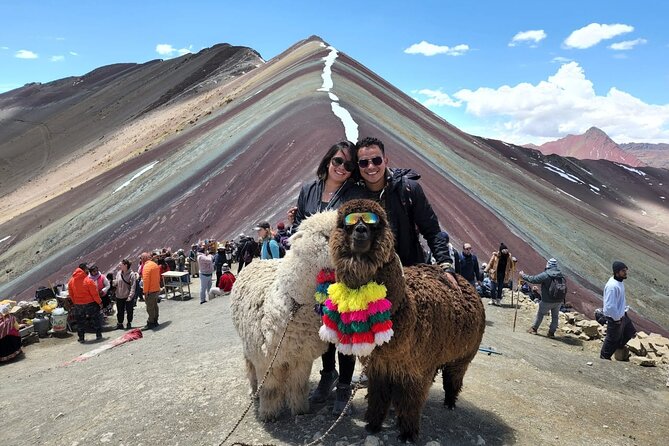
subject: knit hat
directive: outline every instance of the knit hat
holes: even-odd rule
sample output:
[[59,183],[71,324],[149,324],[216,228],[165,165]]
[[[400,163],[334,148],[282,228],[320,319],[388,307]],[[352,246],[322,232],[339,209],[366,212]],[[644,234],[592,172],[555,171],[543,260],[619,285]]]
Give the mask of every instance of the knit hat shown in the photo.
[[230,269],[227,263],[224,263],[222,266],[222,272],[226,272],[230,271]]
[[282,222],[278,222],[276,226],[278,230],[285,230],[285,224]]
[[623,262],[619,261],[614,261],[612,265],[612,269],[614,274],[615,274],[622,270],[622,269],[626,269],[627,267]]
[[557,260],[553,258],[551,258],[547,261],[546,268],[546,269],[551,268],[557,267]]
[[504,243],[500,243],[499,251],[501,252],[504,249],[508,249],[506,245]]

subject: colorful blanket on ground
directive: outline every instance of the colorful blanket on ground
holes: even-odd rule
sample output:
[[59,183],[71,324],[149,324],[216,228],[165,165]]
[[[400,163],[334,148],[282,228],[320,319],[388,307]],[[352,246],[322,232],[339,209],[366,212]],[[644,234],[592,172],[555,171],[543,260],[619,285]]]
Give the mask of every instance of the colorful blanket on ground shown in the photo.
[[[327,298],[324,302],[322,320],[323,324],[318,332],[322,340],[336,344],[338,352],[360,356],[368,356],[373,351],[374,347],[390,341],[393,335],[392,324],[390,317],[391,302],[386,299],[386,286],[371,282],[357,289],[349,289],[344,283],[333,283],[327,287]],[[315,295],[318,301],[319,292]]]

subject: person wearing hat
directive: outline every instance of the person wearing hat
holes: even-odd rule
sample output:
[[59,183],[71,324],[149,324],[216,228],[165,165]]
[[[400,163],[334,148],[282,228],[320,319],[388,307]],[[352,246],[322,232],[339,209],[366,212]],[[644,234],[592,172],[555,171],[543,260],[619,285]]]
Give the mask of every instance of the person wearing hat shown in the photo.
[[493,252],[486,269],[493,284],[492,295],[492,299],[488,304],[495,305],[500,305],[503,294],[502,293],[503,288],[506,281],[511,280],[512,269],[515,262],[505,243],[500,243],[499,251]]
[[550,286],[554,279],[565,279],[559,268],[556,259],[550,258],[547,262],[544,271],[534,276],[525,274],[522,270],[519,273],[520,277],[528,283],[541,284],[541,298],[534,322],[527,331],[532,334],[537,334],[537,331],[542,322],[544,315],[550,312],[551,316],[551,321],[548,332],[548,337],[554,337],[558,326],[560,305],[563,303],[563,298],[558,298],[550,294]]
[[197,244],[193,244],[189,252],[188,259],[189,273],[192,278],[199,277],[199,270],[197,262],[198,248]]
[[10,304],[0,305],[0,363],[3,362],[9,361],[16,357],[22,353],[22,343],[19,329],[19,325],[14,315],[10,313]]
[[218,285],[224,295],[230,294],[231,291],[236,279],[232,272],[230,270],[228,264],[224,264],[222,268],[222,275]]
[[258,234],[258,240],[261,245],[260,258],[264,260],[273,259],[280,259],[280,254],[279,245],[272,235],[270,224],[266,222],[260,222],[254,229]]
[[627,277],[628,268],[622,261],[614,261],[612,265],[613,275],[605,285],[603,295],[603,313],[606,319],[607,327],[607,332],[600,353],[600,358],[610,360],[616,350],[623,347],[628,341],[634,337],[636,333],[636,329],[630,318],[626,315],[627,307],[625,293],[625,287],[623,282]]

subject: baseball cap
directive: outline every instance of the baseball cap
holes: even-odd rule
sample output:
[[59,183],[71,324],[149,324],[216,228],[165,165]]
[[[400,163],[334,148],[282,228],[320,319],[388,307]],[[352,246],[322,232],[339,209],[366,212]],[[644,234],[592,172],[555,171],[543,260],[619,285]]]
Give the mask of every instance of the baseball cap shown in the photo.
[[252,229],[256,230],[265,229],[270,229],[270,224],[267,222],[261,222]]

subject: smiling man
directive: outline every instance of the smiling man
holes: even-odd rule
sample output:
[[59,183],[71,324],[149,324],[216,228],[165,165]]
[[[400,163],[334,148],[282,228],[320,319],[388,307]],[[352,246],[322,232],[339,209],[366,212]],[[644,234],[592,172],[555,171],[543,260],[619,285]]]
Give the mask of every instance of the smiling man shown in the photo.
[[[419,241],[419,233],[425,238],[438,264],[447,272],[453,272],[453,260],[450,255],[447,244],[439,235],[441,230],[438,219],[418,182],[420,176],[409,169],[388,169],[388,162],[383,143],[376,138],[366,137],[357,144],[358,167],[367,189],[367,197],[380,203],[386,211],[395,237],[395,249],[405,267],[425,262],[425,255]],[[454,278],[449,274],[449,280],[457,287]]]

